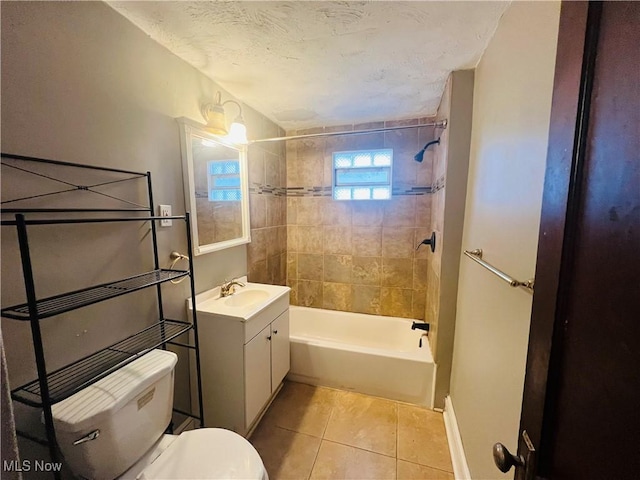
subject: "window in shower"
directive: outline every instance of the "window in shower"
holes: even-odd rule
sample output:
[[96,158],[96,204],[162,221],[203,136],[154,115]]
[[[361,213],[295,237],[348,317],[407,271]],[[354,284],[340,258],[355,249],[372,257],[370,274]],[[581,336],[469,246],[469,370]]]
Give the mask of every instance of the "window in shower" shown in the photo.
[[333,152],[333,200],[385,200],[391,198],[391,186],[393,154],[393,149],[379,149],[373,150]]
[[227,201],[241,201],[240,168],[238,159],[229,159],[227,160],[213,160],[208,162],[208,198],[210,202]]

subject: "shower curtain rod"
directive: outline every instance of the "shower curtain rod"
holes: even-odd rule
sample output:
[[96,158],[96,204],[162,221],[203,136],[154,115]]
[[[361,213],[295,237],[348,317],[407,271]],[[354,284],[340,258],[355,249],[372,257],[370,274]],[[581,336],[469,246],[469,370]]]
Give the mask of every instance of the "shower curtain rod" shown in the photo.
[[446,129],[449,122],[445,119],[441,121],[415,125],[410,125],[390,127],[385,127],[373,129],[352,131],[330,132],[298,135],[279,137],[268,138],[249,141],[249,145],[256,143],[280,141],[293,140],[307,138],[331,136],[352,135],[356,135],[389,131],[394,130],[413,128],[426,127],[432,126],[438,128]]

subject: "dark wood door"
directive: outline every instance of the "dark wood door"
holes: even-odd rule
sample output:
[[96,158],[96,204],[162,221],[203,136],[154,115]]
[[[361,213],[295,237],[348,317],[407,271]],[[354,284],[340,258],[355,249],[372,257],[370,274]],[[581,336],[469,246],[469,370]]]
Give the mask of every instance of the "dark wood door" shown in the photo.
[[[519,455],[528,455],[522,433],[526,431],[536,449],[535,475],[543,479],[640,479],[640,2],[563,2],[561,14],[549,144],[537,262],[536,280],[520,430]],[[526,468],[517,468],[516,479],[525,479]]]

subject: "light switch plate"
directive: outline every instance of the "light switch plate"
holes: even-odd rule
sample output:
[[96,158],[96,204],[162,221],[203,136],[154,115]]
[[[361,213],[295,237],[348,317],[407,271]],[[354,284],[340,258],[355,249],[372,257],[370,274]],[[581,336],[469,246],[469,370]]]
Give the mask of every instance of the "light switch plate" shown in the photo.
[[[172,209],[171,205],[159,205],[159,216],[164,217],[168,217],[172,215]],[[160,226],[163,227],[168,227],[172,226],[172,221],[173,220],[170,219],[166,220],[160,220]]]

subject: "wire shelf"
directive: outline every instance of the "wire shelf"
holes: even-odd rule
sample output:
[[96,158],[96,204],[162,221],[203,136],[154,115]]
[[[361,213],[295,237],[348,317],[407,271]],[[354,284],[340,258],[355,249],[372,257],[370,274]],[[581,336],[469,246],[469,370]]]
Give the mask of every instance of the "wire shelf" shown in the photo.
[[[48,374],[47,379],[51,404],[59,402],[99,380],[168,341],[177,337],[193,328],[191,323],[167,319],[151,326],[134,335],[129,337],[60,369]],[[36,407],[42,406],[42,401],[39,381],[36,379],[12,391],[12,397],[17,401]]]
[[[41,319],[53,316],[93,304],[128,293],[189,275],[189,271],[159,269],[110,283],[95,286],[43,299],[37,301],[37,318]],[[1,310],[1,315],[8,318],[25,321],[30,321],[29,305],[26,303],[6,308]]]

